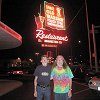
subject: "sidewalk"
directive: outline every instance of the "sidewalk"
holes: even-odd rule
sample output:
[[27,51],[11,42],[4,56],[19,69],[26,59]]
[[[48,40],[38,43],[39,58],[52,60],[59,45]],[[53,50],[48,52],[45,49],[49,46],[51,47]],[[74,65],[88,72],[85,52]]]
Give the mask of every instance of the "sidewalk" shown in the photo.
[[1,96],[19,87],[22,85],[23,85],[23,83],[19,81],[13,80],[0,79],[0,96]]

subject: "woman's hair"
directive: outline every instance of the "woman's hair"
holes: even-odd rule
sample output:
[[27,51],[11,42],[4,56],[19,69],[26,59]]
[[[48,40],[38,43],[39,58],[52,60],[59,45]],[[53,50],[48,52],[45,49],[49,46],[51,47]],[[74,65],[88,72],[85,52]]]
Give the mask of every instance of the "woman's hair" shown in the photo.
[[[62,55],[59,55],[56,57],[60,56],[63,58],[63,68],[66,69],[67,69],[68,64],[67,63]],[[55,60],[52,66],[52,68],[56,67],[57,65],[57,61]],[[56,59],[57,59],[58,58],[56,58]]]

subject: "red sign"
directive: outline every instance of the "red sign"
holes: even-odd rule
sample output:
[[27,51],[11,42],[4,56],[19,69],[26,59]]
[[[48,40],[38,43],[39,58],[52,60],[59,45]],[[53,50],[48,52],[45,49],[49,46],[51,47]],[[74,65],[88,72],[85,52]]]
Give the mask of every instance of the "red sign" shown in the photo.
[[36,34],[36,38],[45,39],[60,40],[63,41],[68,41],[68,37],[67,36],[63,37],[62,36],[52,35],[51,33],[47,34],[45,34],[43,30],[35,30],[39,33]]
[[49,44],[41,44],[42,47],[57,47],[57,45]]
[[37,18],[35,15],[35,20],[37,27],[37,29],[43,29],[43,25],[45,17],[44,19],[44,17],[39,15]]
[[68,41],[68,37],[66,36],[61,36],[55,35],[49,32],[41,30],[36,30],[36,37],[38,40],[38,42],[50,43],[61,44],[62,44],[62,41]]
[[58,6],[51,3],[47,3],[45,0],[44,4],[45,18],[45,26],[55,29],[61,30],[65,30],[65,22],[64,9]]

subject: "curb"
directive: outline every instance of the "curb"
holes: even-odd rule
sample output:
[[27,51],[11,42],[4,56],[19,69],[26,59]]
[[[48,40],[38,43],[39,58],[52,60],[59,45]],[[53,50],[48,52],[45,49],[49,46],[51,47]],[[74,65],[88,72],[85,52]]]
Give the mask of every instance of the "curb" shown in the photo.
[[23,85],[23,83],[19,81],[13,80],[0,80],[0,96],[1,96],[8,93],[9,92],[10,92],[19,87]]

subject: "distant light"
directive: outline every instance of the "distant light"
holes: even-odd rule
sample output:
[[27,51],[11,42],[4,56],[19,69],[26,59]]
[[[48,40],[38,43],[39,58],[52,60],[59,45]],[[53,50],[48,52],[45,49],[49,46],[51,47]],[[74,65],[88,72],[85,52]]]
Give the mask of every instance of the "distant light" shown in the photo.
[[70,58],[69,60],[71,60]]
[[40,54],[38,52],[34,54],[38,56]]
[[19,56],[18,59],[20,60]]
[[28,60],[31,62],[33,62],[33,60],[31,59]]
[[71,64],[69,61],[69,66]]
[[80,39],[78,42],[79,43],[81,43]]

